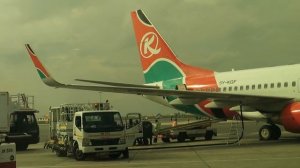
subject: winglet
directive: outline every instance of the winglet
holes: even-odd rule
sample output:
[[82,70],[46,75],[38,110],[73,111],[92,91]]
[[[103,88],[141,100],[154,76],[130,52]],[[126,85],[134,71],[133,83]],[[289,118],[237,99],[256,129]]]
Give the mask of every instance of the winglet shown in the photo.
[[46,85],[53,87],[60,87],[64,84],[62,84],[53,79],[46,69],[42,64],[32,49],[29,44],[25,44],[25,46],[28,52],[31,59],[37,70],[39,76]]

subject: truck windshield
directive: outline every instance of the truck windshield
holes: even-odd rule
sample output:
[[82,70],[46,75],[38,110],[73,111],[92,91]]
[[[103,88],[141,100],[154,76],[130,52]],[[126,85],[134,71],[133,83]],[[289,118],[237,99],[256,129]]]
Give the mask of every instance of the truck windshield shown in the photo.
[[35,116],[33,112],[15,112],[11,114],[10,119],[11,124],[10,132],[13,133],[22,133],[33,134],[31,133],[37,134],[38,130],[39,130],[37,122]]
[[83,130],[86,132],[92,133],[93,132],[107,132],[122,131],[124,128],[122,120],[119,112],[92,112],[88,113],[84,113],[83,116]]

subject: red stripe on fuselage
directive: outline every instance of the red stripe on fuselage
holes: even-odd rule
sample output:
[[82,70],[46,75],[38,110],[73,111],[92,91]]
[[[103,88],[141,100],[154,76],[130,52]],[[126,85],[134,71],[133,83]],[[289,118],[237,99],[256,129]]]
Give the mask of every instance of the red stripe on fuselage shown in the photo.
[[216,90],[218,87],[213,71],[199,71],[197,72],[199,73],[195,72],[196,74],[195,75],[187,76],[185,81],[186,83],[187,89],[192,90],[200,90],[209,88],[212,89]]

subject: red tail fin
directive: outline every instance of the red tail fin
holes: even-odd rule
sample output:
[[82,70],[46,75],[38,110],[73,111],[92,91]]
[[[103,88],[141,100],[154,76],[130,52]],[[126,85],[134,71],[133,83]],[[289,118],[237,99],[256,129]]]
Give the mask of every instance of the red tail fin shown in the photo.
[[131,15],[133,22],[134,29],[136,37],[137,44],[139,51],[141,61],[146,83],[154,82],[159,81],[182,77],[185,76],[189,76],[193,74],[202,74],[204,75],[211,74],[213,71],[205,69],[193,67],[185,64],[179,60],[159,33],[151,22],[150,22],[142,11],[143,10],[132,11]]

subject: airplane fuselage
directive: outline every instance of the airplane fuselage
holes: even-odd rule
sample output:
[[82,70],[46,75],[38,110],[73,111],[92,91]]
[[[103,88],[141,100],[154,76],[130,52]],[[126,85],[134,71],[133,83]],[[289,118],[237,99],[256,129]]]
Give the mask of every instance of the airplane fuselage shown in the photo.
[[[300,100],[300,90],[299,86],[300,76],[300,64],[294,64],[296,65],[291,65],[272,67],[254,69],[223,72],[215,72],[213,76],[215,80],[211,80],[210,84],[202,75],[185,76],[181,79],[178,78],[167,81],[156,82],[148,85],[158,86],[163,89],[166,88],[166,83],[170,83],[172,85],[168,85],[167,89],[176,89],[177,84],[184,84],[187,90],[190,90],[206,92],[216,92],[237,94],[250,95],[259,95],[271,97],[283,97],[292,98],[291,101],[283,102],[278,102],[277,105],[262,102],[262,104],[257,104],[255,109],[253,108],[244,110],[244,116],[253,119],[267,119],[266,115],[273,118],[274,122],[278,123],[278,116],[283,108],[292,101],[298,101]],[[167,97],[163,96],[146,96],[146,98],[169,107],[171,107],[190,113],[212,117],[220,118],[224,117],[231,118],[238,110],[231,109],[231,112],[224,112],[225,111],[230,109],[230,106],[214,106],[215,112],[208,112],[209,110],[204,107],[213,100],[197,100],[193,99],[192,101],[172,97],[174,96]],[[267,113],[276,111],[276,113],[271,113],[272,117]],[[177,83],[173,81],[182,81],[182,83]],[[212,78],[210,75],[206,78]],[[222,110],[224,114],[220,114]],[[205,80],[205,83],[200,82]]]

